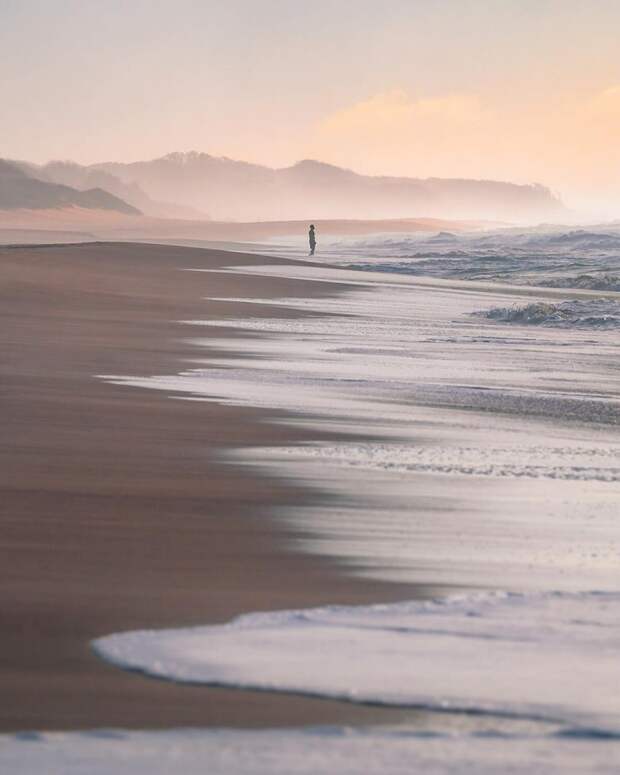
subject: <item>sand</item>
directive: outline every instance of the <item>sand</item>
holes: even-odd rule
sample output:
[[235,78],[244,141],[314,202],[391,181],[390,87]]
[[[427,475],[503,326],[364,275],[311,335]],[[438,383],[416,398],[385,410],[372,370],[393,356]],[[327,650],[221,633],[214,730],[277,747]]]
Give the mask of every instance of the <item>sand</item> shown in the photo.
[[[296,221],[233,222],[163,218],[119,214],[115,212],[72,207],[46,210],[0,210],[0,244],[79,242],[98,240],[196,240],[212,242],[259,241],[294,235],[304,235],[311,219]],[[409,219],[357,220],[338,219],[317,221],[319,236],[356,235],[384,233],[434,233],[442,231],[467,232],[490,226],[491,222],[433,218],[407,218]]]
[[294,280],[178,271],[187,267],[216,269],[229,264],[265,264],[265,257],[165,246],[96,243],[47,247],[0,248],[3,436],[0,466],[0,542],[2,637],[0,730],[91,728],[95,727],[256,726],[370,721],[379,710],[299,697],[181,686],[126,673],[97,660],[88,646],[93,637],[129,629],[172,627],[223,621],[245,611],[318,605],[328,602],[359,603],[408,598],[425,590],[351,578],[330,561],[292,552],[280,527],[269,517],[272,507],[311,497],[290,482],[267,480],[216,461],[218,450],[237,445],[295,443],[302,431],[270,423],[263,411],[175,400],[160,392],[110,385],[93,376],[99,374],[149,375],[175,373],[206,352],[187,340],[194,333],[177,320],[235,315],[236,304],[205,301],[205,297],[282,296],[335,293],[335,286]]

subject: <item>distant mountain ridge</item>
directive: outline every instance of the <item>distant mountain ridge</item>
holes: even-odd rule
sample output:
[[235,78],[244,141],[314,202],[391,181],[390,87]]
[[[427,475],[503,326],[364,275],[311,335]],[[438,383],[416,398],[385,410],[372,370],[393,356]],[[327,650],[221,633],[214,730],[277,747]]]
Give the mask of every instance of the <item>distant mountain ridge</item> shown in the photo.
[[0,159],[0,209],[51,209],[71,206],[97,210],[105,210],[134,215],[141,214],[138,209],[100,187],[96,187],[81,191],[67,185],[39,179],[28,174],[23,164]]
[[71,161],[52,161],[42,165],[37,165],[27,162],[14,162],[29,175],[44,181],[67,185],[82,191],[97,188],[103,189],[107,191],[143,212],[156,217],[166,217],[200,219],[207,217],[204,213],[189,207],[185,207],[168,202],[159,202],[154,200],[135,182],[126,183],[118,177],[104,170],[99,169],[95,166],[83,166]]
[[303,160],[289,167],[278,169],[192,151],[185,153],[175,152],[153,160],[129,163],[111,162],[83,166],[72,162],[53,162],[40,166],[21,163],[30,175],[36,175],[39,179],[83,189],[97,188],[105,189],[146,214],[161,217],[247,221],[262,220],[330,219],[389,219],[426,217],[456,219],[486,219],[506,221],[530,221],[552,220],[566,213],[564,205],[548,188],[538,184],[527,185],[485,180],[398,177],[361,175],[353,171],[314,160]]
[[542,185],[521,185],[496,181],[430,178],[426,179],[361,175],[353,171],[313,160],[304,160],[290,167],[277,169],[193,151],[186,153],[172,153],[157,159],[126,164],[113,162],[93,165],[94,169],[112,174],[126,185],[136,184],[153,198],[170,200],[208,212],[211,218],[247,220],[311,218],[388,218],[411,217],[487,218],[510,220],[551,218],[566,210],[561,201]]

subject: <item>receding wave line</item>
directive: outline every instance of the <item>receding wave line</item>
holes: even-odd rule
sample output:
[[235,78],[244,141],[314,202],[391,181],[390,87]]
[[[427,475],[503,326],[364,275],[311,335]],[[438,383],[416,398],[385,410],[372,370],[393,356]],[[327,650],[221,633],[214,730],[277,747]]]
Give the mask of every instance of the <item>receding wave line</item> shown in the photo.
[[[619,677],[617,655],[620,644],[620,596],[616,593],[518,593],[496,592],[458,595],[442,600],[356,607],[336,606],[304,610],[267,612],[243,615],[227,624],[186,629],[121,633],[99,639],[92,644],[99,656],[123,668],[174,681],[321,696],[355,702],[564,723],[569,728],[607,737],[620,735],[620,711],[615,688]],[[570,666],[586,658],[588,671],[573,671]]]

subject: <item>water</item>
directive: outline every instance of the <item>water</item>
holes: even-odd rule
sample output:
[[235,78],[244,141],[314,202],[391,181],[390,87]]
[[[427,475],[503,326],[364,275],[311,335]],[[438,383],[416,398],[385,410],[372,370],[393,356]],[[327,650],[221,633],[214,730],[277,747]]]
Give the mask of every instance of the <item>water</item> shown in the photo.
[[497,775],[503,773],[530,775],[582,775],[586,772],[595,772],[599,775],[616,775],[618,768],[618,744],[581,735],[533,734],[520,730],[514,733],[488,726],[476,732],[421,730],[390,728],[351,729],[323,727],[303,730],[176,730],[153,732],[114,730],[67,734],[53,733],[0,739],[0,764],[5,772],[27,775],[170,775],[177,772],[186,775],[315,775],[319,773],[327,775],[409,775],[420,772],[430,775]]
[[[381,234],[358,238],[344,238],[322,237],[319,230],[319,251],[315,259],[345,266],[418,276],[494,281],[555,287],[586,288],[605,291],[620,291],[620,224],[615,224],[582,229],[568,229],[550,226],[533,229],[500,229],[475,233],[399,234]],[[280,240],[264,247],[264,253],[301,258],[307,253],[305,243],[300,239]]]
[[177,681],[264,690],[293,692],[367,703],[469,713],[552,723],[563,732],[620,739],[617,654],[620,647],[620,596],[616,593],[540,593],[534,594],[480,593],[456,596],[435,602],[417,602],[359,607],[337,607],[244,615],[225,625],[161,632],[140,632],[108,636],[95,642],[95,651],[118,666]]
[[[323,299],[254,300],[241,306],[240,320],[186,321],[189,337],[209,326],[209,369],[197,366],[177,375],[103,377],[120,385],[147,387],[201,400],[279,409],[289,413],[291,423],[334,431],[335,441],[228,453],[226,460],[297,481],[322,494],[314,504],[280,509],[274,516],[295,535],[294,549],[336,558],[348,572],[370,578],[449,586],[462,592],[443,600],[357,608],[335,606],[309,611],[251,613],[226,625],[173,631],[114,634],[93,644],[99,655],[118,665],[167,679],[346,698],[350,701],[421,707],[434,712],[425,728],[193,733],[184,729],[155,735],[119,732],[101,744],[101,762],[113,756],[115,772],[169,771],[171,751],[184,772],[412,772],[615,772],[620,760],[620,718],[618,649],[620,544],[620,409],[618,303],[612,287],[620,262],[616,232],[538,233],[339,240],[329,251],[318,236],[322,257],[341,263],[342,269],[273,265],[238,271],[353,284],[347,293]],[[98,760],[88,736],[48,736],[29,741],[10,737],[0,741],[0,764],[15,756],[35,767],[44,759],[51,773],[88,755],[94,774]],[[254,317],[253,304],[323,313],[322,317]],[[258,336],[233,340],[216,334],[232,327]],[[354,263],[383,270],[372,273],[345,268]],[[564,287],[585,274],[596,280]]]
[[[557,288],[551,301],[528,287],[509,288],[450,280],[313,268],[301,265],[243,270],[357,284],[354,289],[334,298],[252,302],[323,313],[324,317],[252,317],[252,303],[242,307],[246,316],[231,325],[254,334],[249,355],[247,340],[208,339],[223,355],[210,358],[208,371],[197,367],[181,374],[141,379],[109,378],[119,383],[187,393],[188,398],[276,408],[293,413],[290,422],[339,432],[341,440],[265,450],[239,450],[228,459],[305,483],[328,494],[316,505],[280,510],[278,516],[297,536],[294,548],[335,557],[353,573],[367,577],[490,590],[435,604],[407,603],[389,607],[255,614],[219,628],[117,635],[95,644],[99,653],[117,664],[167,678],[313,694],[362,701],[465,711],[531,721],[523,767],[535,766],[534,752],[542,740],[566,753],[569,733],[590,734],[590,745],[617,748],[618,717],[616,649],[620,482],[618,338],[615,326],[584,323],[590,306],[617,303],[588,291],[575,300],[563,300]],[[543,309],[542,319],[498,318],[496,310],[531,308]],[[481,772],[479,737],[469,734],[466,747]],[[212,335],[231,320],[208,322]],[[186,321],[198,332],[201,321]]]
[[488,318],[499,322],[510,323],[514,322],[522,324],[585,329],[620,329],[620,301],[613,299],[604,299],[594,298],[585,300],[580,299],[570,300],[557,304],[546,302],[531,303],[525,306],[515,306],[491,309],[482,313]]

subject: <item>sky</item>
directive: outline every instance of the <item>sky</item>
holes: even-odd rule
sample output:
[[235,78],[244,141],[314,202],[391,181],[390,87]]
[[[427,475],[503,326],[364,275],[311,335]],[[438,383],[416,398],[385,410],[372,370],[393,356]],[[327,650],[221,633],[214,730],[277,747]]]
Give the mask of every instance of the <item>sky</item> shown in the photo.
[[573,206],[618,215],[620,198],[620,0],[242,0],[0,0],[0,156],[42,162],[52,159],[72,159],[81,163],[149,159],[174,151],[196,150],[276,166],[286,166],[304,158],[315,158],[371,174],[487,178],[547,184]]

